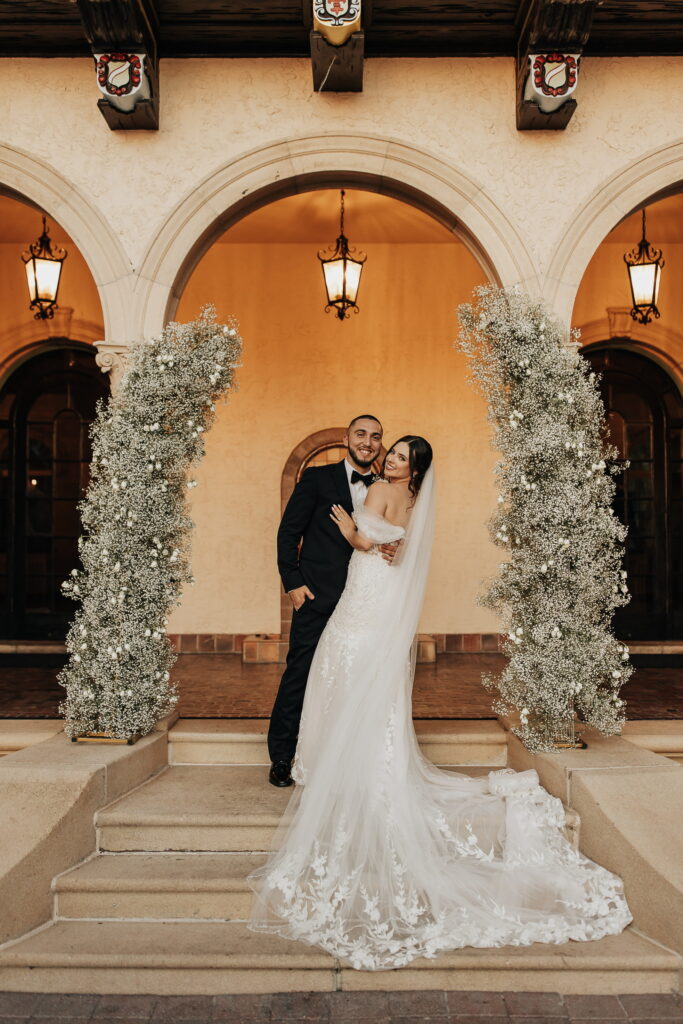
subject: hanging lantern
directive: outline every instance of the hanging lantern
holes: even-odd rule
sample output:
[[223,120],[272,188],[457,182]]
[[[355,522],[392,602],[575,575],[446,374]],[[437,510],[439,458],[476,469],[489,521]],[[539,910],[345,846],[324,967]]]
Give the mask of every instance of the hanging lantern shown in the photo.
[[356,302],[363,265],[367,257],[361,253],[356,254],[356,250],[348,245],[348,240],[344,234],[344,199],[345,191],[341,189],[340,230],[334,249],[331,245],[327,253],[319,251],[318,256],[322,266],[327,297],[326,313],[334,307],[340,320],[347,318],[349,309],[353,308],[355,314],[359,312]]
[[37,308],[34,319],[49,319],[53,317],[57,302],[57,297],[63,261],[67,256],[67,251],[58,247],[52,248],[45,216],[43,216],[43,231],[38,240],[30,245],[27,251],[23,252],[21,258],[25,262],[31,309]]
[[657,307],[657,301],[663,263],[662,251],[651,246],[646,238],[646,212],[644,207],[642,213],[642,238],[638,246],[624,256],[628,271],[633,303],[631,317],[645,325],[654,317],[659,319],[660,313]]

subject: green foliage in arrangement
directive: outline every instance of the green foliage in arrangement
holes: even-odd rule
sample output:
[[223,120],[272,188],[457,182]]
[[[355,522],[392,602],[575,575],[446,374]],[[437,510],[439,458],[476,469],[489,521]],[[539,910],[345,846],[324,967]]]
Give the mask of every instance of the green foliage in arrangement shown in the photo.
[[80,605],[67,637],[68,662],[58,678],[67,695],[60,708],[65,717],[65,730],[71,737],[101,731],[121,740],[147,734],[178,700],[169,677],[175,656],[166,633],[168,611],[179,601],[183,585],[192,581],[189,559],[189,536],[192,526],[185,495],[197,483],[187,479],[188,469],[205,455],[204,435],[215,418],[215,402],[230,390],[242,347],[236,321],[218,324],[214,307],[207,306],[195,321],[185,324],[170,323],[158,338],[136,344],[129,351],[127,369],[117,391],[106,403],[101,403],[92,429],[93,453],[90,484],[80,508],[84,531],[79,543],[82,570],[74,569],[62,589]]
[[613,513],[617,450],[605,441],[604,409],[599,393],[597,376],[579,352],[576,336],[567,342],[559,325],[538,302],[518,291],[485,286],[476,289],[474,303],[461,305],[458,311],[462,331],[457,345],[471,360],[471,376],[486,398],[495,449],[501,454],[496,466],[499,506],[487,525],[493,542],[509,553],[496,578],[487,581],[479,603],[501,614],[505,630],[504,651],[509,661],[498,677],[483,676],[484,685],[498,692],[493,710],[504,715],[520,713],[514,731],[532,752],[550,750],[570,733],[574,716],[606,735],[619,733],[624,721],[624,703],[618,692],[633,672],[627,647],[615,637],[612,627],[613,612],[630,600],[622,560],[626,530]]

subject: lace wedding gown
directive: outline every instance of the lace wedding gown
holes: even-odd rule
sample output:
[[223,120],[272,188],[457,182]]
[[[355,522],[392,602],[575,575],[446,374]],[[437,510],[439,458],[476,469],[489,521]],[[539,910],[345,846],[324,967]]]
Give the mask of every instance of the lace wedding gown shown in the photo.
[[[580,854],[563,838],[563,804],[540,787],[536,771],[495,770],[480,778],[438,769],[421,755],[412,723],[411,694],[414,664],[410,654],[423,594],[432,535],[433,482],[431,469],[412,515],[400,564],[388,565],[376,549],[352,554],[345,590],[323,634],[310,671],[293,774],[297,783],[267,863],[249,877],[256,894],[249,927],[319,946],[356,968],[372,970],[401,967],[416,958],[466,946],[489,947],[595,939],[620,932],[631,920],[620,879]],[[405,531],[363,510],[355,517],[362,533],[377,544],[402,538]]]

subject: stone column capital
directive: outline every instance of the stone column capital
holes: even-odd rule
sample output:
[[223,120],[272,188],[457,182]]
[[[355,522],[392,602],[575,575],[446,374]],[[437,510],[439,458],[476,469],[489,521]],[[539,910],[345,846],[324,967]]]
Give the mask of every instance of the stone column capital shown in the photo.
[[98,352],[95,359],[102,372],[110,374],[110,385],[113,393],[118,387],[125,368],[128,350],[128,345],[124,343],[103,341],[94,342]]

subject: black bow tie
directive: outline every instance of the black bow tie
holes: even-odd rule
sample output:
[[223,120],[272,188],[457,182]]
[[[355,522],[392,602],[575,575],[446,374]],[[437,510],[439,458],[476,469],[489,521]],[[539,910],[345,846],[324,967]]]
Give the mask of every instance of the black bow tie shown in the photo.
[[365,475],[363,475],[354,470],[353,469],[351,476],[351,484],[358,482],[363,482],[368,488],[373,481],[373,475],[372,473]]

